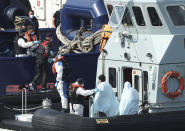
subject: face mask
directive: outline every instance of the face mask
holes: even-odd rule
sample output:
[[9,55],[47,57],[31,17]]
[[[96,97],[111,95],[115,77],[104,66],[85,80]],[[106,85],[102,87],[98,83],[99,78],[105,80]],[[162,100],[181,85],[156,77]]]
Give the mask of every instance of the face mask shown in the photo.
[[31,18],[32,18],[35,16],[33,15],[28,16]]
[[32,32],[29,34],[33,35],[36,33]]

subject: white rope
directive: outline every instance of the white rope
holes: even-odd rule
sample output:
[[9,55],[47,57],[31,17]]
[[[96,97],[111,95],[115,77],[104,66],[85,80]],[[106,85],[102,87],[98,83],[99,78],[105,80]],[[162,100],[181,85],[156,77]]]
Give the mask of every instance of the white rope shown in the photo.
[[[71,52],[78,53],[87,53],[93,50],[94,46],[98,44],[99,42],[100,44],[102,30],[99,30],[92,35],[88,37],[78,36],[76,35],[74,39],[71,41],[66,38],[61,32],[60,30],[61,26],[62,25],[59,25],[56,30],[56,32],[58,39],[65,45],[61,47],[60,46],[58,53],[59,54],[67,54]],[[78,38],[79,37],[81,38]]]

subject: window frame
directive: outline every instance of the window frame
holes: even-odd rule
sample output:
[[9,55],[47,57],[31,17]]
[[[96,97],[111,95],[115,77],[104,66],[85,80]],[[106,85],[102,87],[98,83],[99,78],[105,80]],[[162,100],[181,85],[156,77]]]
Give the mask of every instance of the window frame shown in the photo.
[[[131,17],[133,12],[130,11],[130,7],[126,6],[125,5],[126,9],[125,7],[125,12],[124,13],[125,13],[127,8],[129,15],[129,16],[132,23],[132,25],[126,25],[130,28],[131,28],[135,26],[135,24],[132,19],[132,17]],[[122,18],[120,25],[121,25],[125,27],[125,26],[122,22],[123,22],[123,18],[124,14],[123,15]]]
[[[120,5],[115,5],[113,8],[112,12],[109,19],[108,25],[110,25],[112,27],[116,28],[120,26],[122,21],[122,19],[124,15],[125,11],[127,7],[128,6]],[[112,17],[113,13],[113,11],[114,11],[116,7],[121,7],[125,8],[124,11],[124,12],[121,17],[121,19],[119,23],[120,24],[114,25],[110,24],[110,21]]]
[[[117,78],[118,80],[117,72],[117,68],[115,67],[110,66],[112,67],[108,67],[108,81],[111,86],[112,86],[112,88],[117,90],[117,85],[118,87],[117,80],[118,82]],[[115,86],[114,88],[110,82],[110,71],[109,70],[111,69],[115,69],[116,72],[114,73],[116,73],[115,78],[116,76],[115,81]]]
[[[154,27],[163,27],[163,25],[164,25],[162,20],[160,16],[158,11],[157,11],[155,6],[147,6],[146,8],[146,12],[147,12],[150,23],[151,26]],[[154,26],[152,23],[148,9],[149,8],[154,8],[162,24],[161,26]]]
[[109,18],[109,20],[112,14],[112,13],[111,11],[111,15],[109,12],[108,5],[111,5],[112,6],[112,10],[113,12],[114,6],[108,3],[105,3],[106,10],[108,14]]
[[[135,20],[136,25],[140,27],[146,27],[147,25],[146,19],[145,18],[143,14],[143,12],[141,6],[137,5],[135,5],[130,8],[132,8],[132,12]],[[133,8],[133,7],[137,7],[140,8],[141,12],[142,13],[145,24],[146,25],[141,26],[143,25],[138,25],[135,15]]]
[[[143,78],[143,101],[148,100],[149,99],[149,95],[148,94],[149,93],[149,87],[150,85],[149,85],[150,83],[149,83],[150,82],[149,71],[146,71],[144,70],[142,71],[142,78]],[[145,73],[147,74],[147,85],[146,86],[147,86],[145,91],[145,84],[146,84],[146,81],[145,81],[146,79],[145,79]],[[147,93],[145,98],[145,93]],[[146,99],[145,99],[146,98]]]
[[[140,92],[140,88],[139,87],[140,87],[140,79],[138,75],[134,75],[134,84],[135,86],[134,89],[136,89],[138,93]],[[136,86],[137,86],[137,89]],[[138,78],[136,79],[136,78]],[[137,81],[136,80],[137,80]],[[136,85],[137,84],[137,85]]]
[[[158,11],[161,9],[158,9],[160,8],[155,5],[151,4],[152,5],[146,5],[145,8],[146,13],[147,11],[146,16],[148,17],[147,20],[149,22],[148,25],[153,29],[164,29],[166,24],[167,24],[165,19],[161,12]],[[151,22],[149,14],[147,8],[149,7],[154,7],[162,23],[162,26],[153,26]]]
[[168,12],[167,7],[172,6],[183,6],[181,5],[185,6],[185,4],[183,3],[180,3],[176,4],[169,4],[165,5],[165,8],[164,6],[166,14],[172,26],[178,29],[180,28],[184,28],[185,26],[185,25],[182,26],[178,26],[174,25],[174,24]]

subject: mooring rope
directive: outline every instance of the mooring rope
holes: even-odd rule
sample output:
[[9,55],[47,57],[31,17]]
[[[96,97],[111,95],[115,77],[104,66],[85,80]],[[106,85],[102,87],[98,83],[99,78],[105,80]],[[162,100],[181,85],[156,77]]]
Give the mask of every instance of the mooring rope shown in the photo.
[[99,30],[90,36],[88,37],[84,37],[80,35],[79,35],[82,29],[82,27],[79,31],[75,36],[75,38],[71,41],[66,38],[67,37],[63,35],[60,30],[61,26],[62,25],[59,25],[56,30],[56,33],[58,38],[64,45],[59,48],[58,55],[61,54],[67,54],[72,52],[75,53],[87,53],[93,50],[94,46],[100,43],[102,30]]

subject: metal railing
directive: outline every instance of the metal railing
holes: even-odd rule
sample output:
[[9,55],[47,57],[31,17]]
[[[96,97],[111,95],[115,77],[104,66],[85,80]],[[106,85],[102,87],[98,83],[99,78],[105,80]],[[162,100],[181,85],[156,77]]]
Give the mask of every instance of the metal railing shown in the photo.
[[23,88],[22,91],[22,114],[26,113],[24,114],[26,114],[27,110],[27,92],[26,88]]
[[92,109],[93,110],[93,114],[92,118],[97,117],[99,117],[99,112],[95,113],[94,112],[94,105],[93,107],[92,104],[93,105],[94,100],[94,96],[92,94],[89,98],[89,117],[91,117],[91,112],[90,111],[92,105]]

